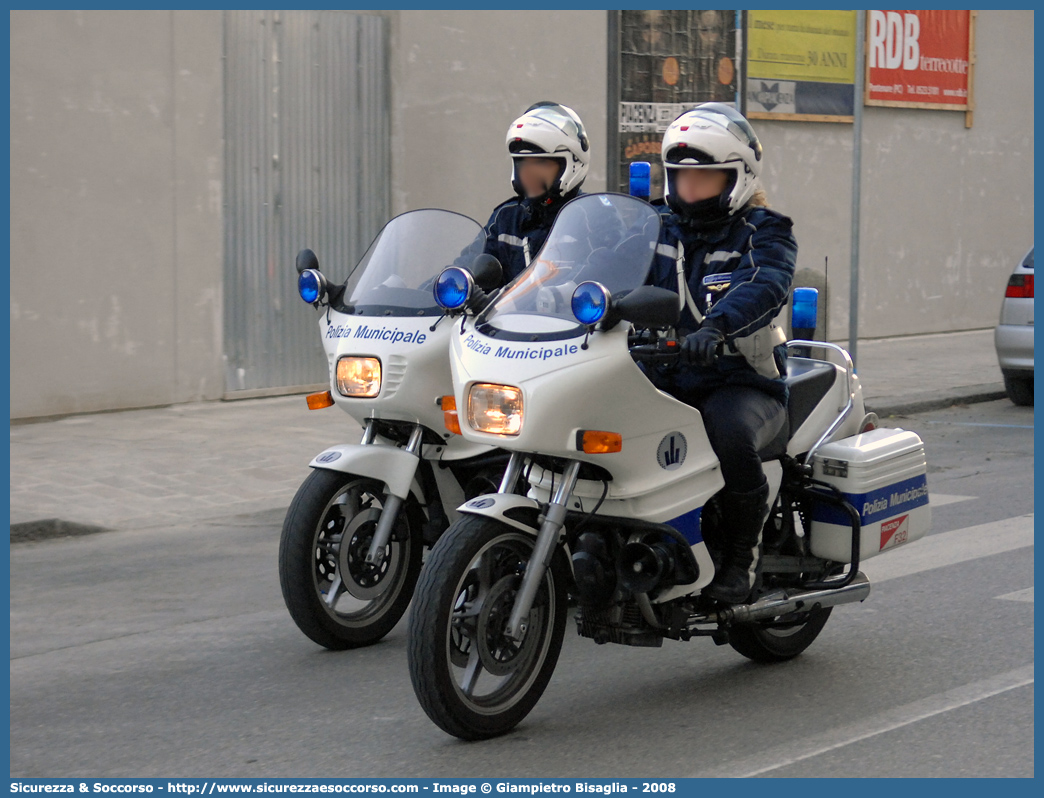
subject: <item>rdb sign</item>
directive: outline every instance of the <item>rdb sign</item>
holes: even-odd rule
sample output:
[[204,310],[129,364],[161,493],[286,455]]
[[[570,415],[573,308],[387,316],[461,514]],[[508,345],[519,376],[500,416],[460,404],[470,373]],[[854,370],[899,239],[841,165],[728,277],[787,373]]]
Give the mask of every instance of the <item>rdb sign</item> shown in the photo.
[[955,10],[884,11],[868,11],[867,30],[867,58],[866,105],[930,108],[952,110],[969,110],[972,89],[973,55],[973,12]]

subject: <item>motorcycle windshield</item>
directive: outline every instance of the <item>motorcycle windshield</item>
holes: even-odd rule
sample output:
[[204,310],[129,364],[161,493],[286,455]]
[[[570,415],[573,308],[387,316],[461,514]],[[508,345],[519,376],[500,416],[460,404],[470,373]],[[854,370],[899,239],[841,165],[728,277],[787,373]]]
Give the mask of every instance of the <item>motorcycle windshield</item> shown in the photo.
[[471,218],[445,210],[423,209],[401,214],[388,222],[376,237],[345,283],[344,301],[359,315],[408,316],[442,315],[443,310],[436,304],[433,293],[433,284],[441,271],[452,264],[469,268],[475,257],[483,252],[486,237],[482,226]]
[[603,193],[583,195],[567,203],[559,213],[544,245],[528,268],[495,301],[479,321],[478,330],[488,336],[508,340],[556,340],[584,335],[586,328],[572,315],[571,302],[573,291],[581,282],[594,281],[603,284],[613,296],[619,296],[644,284],[653,261],[660,230],[658,210],[644,200],[621,194]]

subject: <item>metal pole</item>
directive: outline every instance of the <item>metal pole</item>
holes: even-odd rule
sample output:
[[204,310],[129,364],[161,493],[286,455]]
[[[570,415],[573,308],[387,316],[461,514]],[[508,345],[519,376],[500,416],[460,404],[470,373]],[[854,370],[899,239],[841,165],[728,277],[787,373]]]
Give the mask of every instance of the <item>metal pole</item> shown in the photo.
[[622,11],[610,9],[607,13],[607,36],[608,40],[607,69],[607,94],[608,102],[607,125],[607,157],[606,190],[616,192],[627,190],[622,188],[624,177],[621,173],[621,157],[619,135],[619,108],[621,92],[621,21]]
[[861,164],[862,122],[865,67],[864,62],[865,28],[866,12],[857,10],[855,74],[853,120],[853,178],[851,216],[851,250],[849,320],[849,351],[853,362],[857,367],[858,310],[859,294],[859,271]]

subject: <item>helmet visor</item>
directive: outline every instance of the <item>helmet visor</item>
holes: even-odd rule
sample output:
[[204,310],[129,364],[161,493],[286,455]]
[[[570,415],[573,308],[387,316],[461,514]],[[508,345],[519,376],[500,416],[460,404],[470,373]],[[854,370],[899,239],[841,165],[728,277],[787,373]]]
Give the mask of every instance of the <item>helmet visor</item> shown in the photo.
[[584,153],[588,150],[589,144],[585,129],[581,124],[561,106],[556,104],[547,104],[530,108],[524,116],[536,117],[557,128],[567,137],[579,142]]
[[762,147],[759,140],[752,127],[745,117],[732,107],[718,103],[704,103],[689,113],[694,113],[725,128],[739,140],[754,150],[757,161],[761,159]]

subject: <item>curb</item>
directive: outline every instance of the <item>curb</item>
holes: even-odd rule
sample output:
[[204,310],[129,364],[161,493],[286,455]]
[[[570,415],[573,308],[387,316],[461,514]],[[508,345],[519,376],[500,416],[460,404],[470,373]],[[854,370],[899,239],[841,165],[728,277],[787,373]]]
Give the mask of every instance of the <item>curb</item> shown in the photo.
[[10,528],[10,541],[12,545],[16,544],[61,538],[75,537],[111,531],[111,528],[66,521],[59,519],[52,518],[20,523],[11,523]]
[[956,405],[965,405],[1005,399],[1007,395],[1002,383],[988,383],[960,388],[903,397],[898,397],[893,400],[867,400],[866,405],[868,412],[875,412],[880,417],[900,416],[943,409]]

